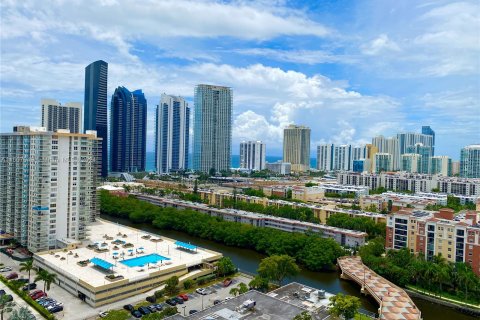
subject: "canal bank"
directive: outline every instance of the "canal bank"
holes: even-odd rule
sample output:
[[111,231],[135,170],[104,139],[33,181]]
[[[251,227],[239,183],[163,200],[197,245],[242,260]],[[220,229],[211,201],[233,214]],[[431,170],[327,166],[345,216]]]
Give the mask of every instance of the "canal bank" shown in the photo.
[[[133,224],[129,220],[102,215],[102,218],[115,222],[157,234],[188,242],[194,243],[201,247],[219,252],[226,256],[230,257],[240,270],[249,273],[255,273],[259,263],[265,256],[252,250],[226,246],[222,244],[192,236],[185,233],[171,230],[159,230],[148,224]],[[362,308],[373,312],[377,312],[378,306],[374,299],[369,296],[366,297],[360,293],[360,287],[354,283],[349,281],[341,280],[339,276],[340,272],[314,272],[306,270],[302,270],[301,274],[289,280],[298,282],[313,287],[326,290],[326,291],[334,294],[339,292],[360,297],[362,304]],[[452,319],[459,320],[472,320],[476,318],[463,314],[451,308],[421,299],[417,298],[412,298],[418,308],[422,311],[423,319],[428,320],[448,320]]]

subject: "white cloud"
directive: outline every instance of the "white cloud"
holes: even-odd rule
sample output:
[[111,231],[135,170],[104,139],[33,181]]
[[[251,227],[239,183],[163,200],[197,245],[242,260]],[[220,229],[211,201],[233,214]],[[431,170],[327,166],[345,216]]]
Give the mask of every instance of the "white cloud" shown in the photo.
[[401,50],[397,43],[390,39],[389,39],[388,35],[384,34],[381,34],[381,35],[371,41],[367,44],[363,46],[362,47],[362,52],[367,55],[377,55],[383,53],[393,52],[397,52]]
[[246,49],[238,49],[233,51],[245,55],[268,57],[267,58],[279,61],[313,65],[323,63],[336,63],[340,62],[349,64],[357,62],[356,58],[352,56],[333,54],[327,51],[319,50],[283,50],[267,48],[250,48]]

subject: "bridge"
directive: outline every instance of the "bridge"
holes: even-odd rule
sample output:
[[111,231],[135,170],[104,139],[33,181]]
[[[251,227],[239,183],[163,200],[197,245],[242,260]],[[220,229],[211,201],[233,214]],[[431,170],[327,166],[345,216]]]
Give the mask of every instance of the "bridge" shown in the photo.
[[337,262],[342,272],[341,278],[354,281],[360,285],[362,293],[369,294],[376,300],[379,305],[378,311],[380,319],[391,320],[421,320],[421,313],[409,296],[404,290],[380,276],[364,265],[359,257],[352,256],[338,258]]

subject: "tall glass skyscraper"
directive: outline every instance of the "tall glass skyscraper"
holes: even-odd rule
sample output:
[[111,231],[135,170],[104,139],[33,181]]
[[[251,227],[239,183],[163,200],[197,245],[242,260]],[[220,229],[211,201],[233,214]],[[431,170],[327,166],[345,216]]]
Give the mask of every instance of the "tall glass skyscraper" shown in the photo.
[[92,63],[85,68],[85,86],[84,109],[84,130],[97,130],[97,137],[102,138],[102,157],[101,176],[104,177],[108,176],[108,135],[107,112],[107,91],[108,69],[108,63],[101,60],[99,60]]
[[291,170],[295,172],[307,172],[310,168],[310,137],[311,129],[304,126],[290,125],[284,129],[283,152],[283,161],[291,163]]
[[146,130],[147,102],[141,89],[131,92],[126,87],[118,87],[112,96],[111,105],[110,156],[111,172],[138,172],[145,171],[146,157]]
[[156,115],[155,153],[155,160],[156,168],[158,173],[167,173],[171,171],[185,170],[188,169],[189,133],[189,128],[190,108],[183,98],[164,94],[162,94],[160,102],[157,106]]
[[434,156],[435,139],[435,133],[433,129],[429,126],[422,126],[422,129],[421,133],[423,134],[432,136],[432,153]]
[[194,123],[193,169],[202,172],[208,172],[212,170],[216,172],[230,170],[231,164],[231,146],[232,102],[232,91],[229,87],[201,84],[195,87],[194,104],[195,102]]
[[466,178],[480,178],[480,144],[475,145],[470,145],[465,147],[461,149],[460,162],[460,176]]

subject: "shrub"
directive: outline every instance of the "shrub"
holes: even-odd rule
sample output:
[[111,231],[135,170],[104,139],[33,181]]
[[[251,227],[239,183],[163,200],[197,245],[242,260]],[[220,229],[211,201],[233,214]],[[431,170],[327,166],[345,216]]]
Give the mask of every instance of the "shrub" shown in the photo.
[[158,299],[164,296],[165,292],[164,290],[156,290],[154,294],[157,299]]
[[183,284],[184,289],[187,290],[191,288],[195,285],[195,282],[193,280],[189,279],[188,279],[184,281]]

